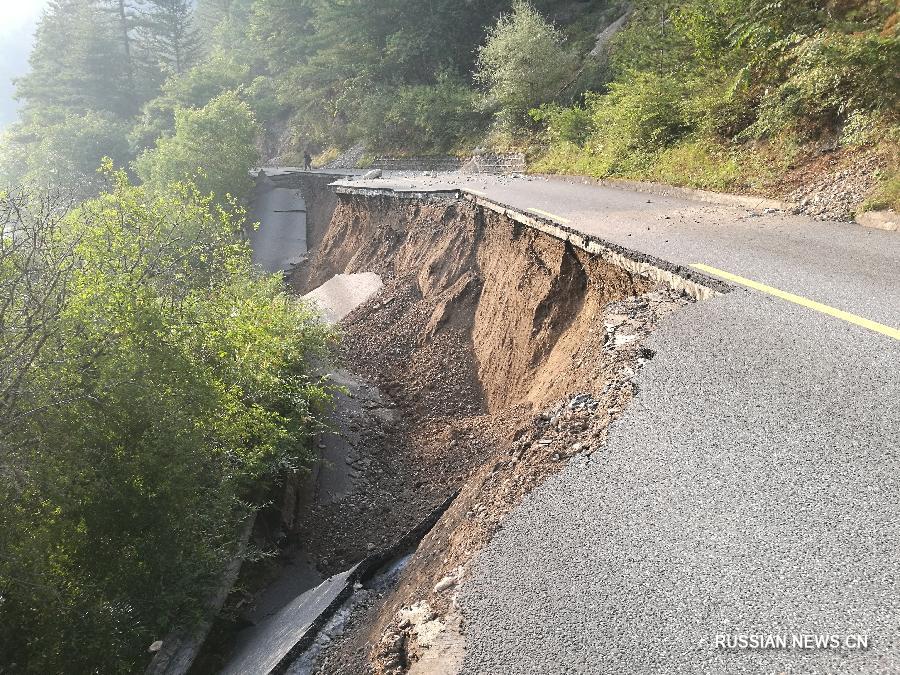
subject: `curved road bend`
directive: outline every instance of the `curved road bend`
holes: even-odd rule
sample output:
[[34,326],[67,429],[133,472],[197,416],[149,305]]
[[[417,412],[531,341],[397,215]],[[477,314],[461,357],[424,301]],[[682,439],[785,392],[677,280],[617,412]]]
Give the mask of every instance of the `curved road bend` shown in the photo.
[[[526,499],[483,552],[460,600],[468,623],[465,673],[486,675],[576,673],[899,673],[900,663],[900,234],[688,200],[551,180],[462,176],[434,178],[403,176],[353,185],[406,190],[456,186],[526,211],[535,212],[620,245],[683,265],[700,265],[733,281],[736,291],[697,304],[671,317],[650,340],[657,355],[640,373],[638,395],[610,435],[608,445],[590,459],[578,459]],[[740,635],[768,638],[770,649],[727,648]],[[824,634],[838,641],[816,647],[815,636]]]

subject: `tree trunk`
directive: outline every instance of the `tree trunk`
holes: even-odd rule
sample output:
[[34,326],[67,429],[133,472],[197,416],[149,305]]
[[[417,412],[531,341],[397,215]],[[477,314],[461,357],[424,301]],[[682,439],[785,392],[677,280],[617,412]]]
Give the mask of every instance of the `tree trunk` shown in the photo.
[[118,8],[120,27],[122,35],[122,42],[125,54],[127,76],[129,88],[133,101],[136,101],[137,95],[135,84],[134,68],[131,50],[131,40],[129,35],[125,3],[125,0],[118,0]]

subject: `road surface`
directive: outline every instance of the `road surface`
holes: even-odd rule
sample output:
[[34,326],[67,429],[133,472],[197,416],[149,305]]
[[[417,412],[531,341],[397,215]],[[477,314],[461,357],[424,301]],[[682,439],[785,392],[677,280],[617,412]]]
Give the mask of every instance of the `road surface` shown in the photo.
[[250,212],[250,221],[259,223],[258,228],[250,231],[249,236],[253,252],[254,263],[266,272],[276,273],[290,269],[307,251],[306,206],[298,190],[279,186],[271,180],[270,176],[282,175],[278,172],[273,172],[257,180]]
[[[657,355],[639,374],[639,394],[610,433],[608,445],[590,459],[574,459],[563,472],[532,493],[509,518],[480,557],[460,599],[468,626],[465,673],[491,675],[538,673],[899,673],[900,663],[900,234],[739,207],[552,180],[473,176],[399,176],[351,185],[412,191],[457,188],[552,219],[617,244],[726,279],[736,290],[696,304],[670,318],[650,340]],[[762,636],[763,648],[742,648],[749,636]]]

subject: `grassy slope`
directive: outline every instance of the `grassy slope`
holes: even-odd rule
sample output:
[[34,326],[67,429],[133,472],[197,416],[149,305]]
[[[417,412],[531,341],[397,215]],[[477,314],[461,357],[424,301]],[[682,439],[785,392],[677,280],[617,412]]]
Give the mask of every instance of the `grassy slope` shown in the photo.
[[[868,0],[846,0],[830,13],[831,20],[795,42],[792,53],[756,67],[770,71],[752,74],[767,85],[755,91],[752,84],[723,96],[735,67],[728,61],[742,55],[721,52],[701,57],[696,46],[704,38],[693,24],[688,39],[672,39],[662,63],[640,63],[640,32],[646,32],[653,12],[638,13],[614,44],[611,68],[615,74],[608,94],[588,99],[584,105],[553,111],[546,117],[547,131],[530,149],[532,171],[656,181],[681,186],[786,198],[801,184],[839,180],[839,172],[868,172],[856,181],[870,196],[857,200],[856,210],[888,208],[900,209],[900,174],[897,167],[900,128],[889,96],[878,99],[879,88],[890,87],[891,80],[864,82],[876,69],[864,60],[897,62],[897,13],[889,14]],[[815,80],[827,81],[845,99],[836,101]],[[728,118],[750,121],[743,129],[729,127]],[[714,34],[716,26],[701,27]],[[698,4],[687,1],[680,8]],[[632,76],[638,70],[645,78]]]

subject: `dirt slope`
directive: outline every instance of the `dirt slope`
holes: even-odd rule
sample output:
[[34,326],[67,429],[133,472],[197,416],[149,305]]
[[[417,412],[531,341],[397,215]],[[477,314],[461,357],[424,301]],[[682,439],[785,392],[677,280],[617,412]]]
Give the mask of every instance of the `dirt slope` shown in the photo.
[[296,289],[304,293],[340,273],[377,272],[386,283],[382,293],[342,321],[344,366],[380,389],[396,411],[370,459],[376,465],[362,475],[345,499],[326,511],[311,512],[302,517],[301,534],[323,561],[322,572],[332,572],[337,557],[343,565],[364,553],[364,542],[398,537],[405,522],[424,516],[428,507],[460,487],[463,492],[438,525],[424,540],[394,590],[380,597],[376,594],[356,607],[347,632],[321,657],[319,673],[410,672],[429,659],[428,646],[456,636],[453,594],[471,559],[521,498],[575,455],[592,452],[602,445],[607,428],[634,393],[631,379],[642,362],[653,356],[639,345],[658,320],[686,300],[584,252],[467,201],[418,201],[343,195],[310,263],[295,274]]

